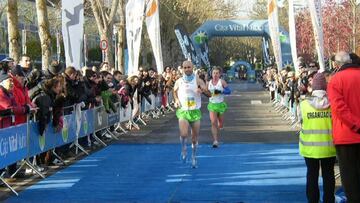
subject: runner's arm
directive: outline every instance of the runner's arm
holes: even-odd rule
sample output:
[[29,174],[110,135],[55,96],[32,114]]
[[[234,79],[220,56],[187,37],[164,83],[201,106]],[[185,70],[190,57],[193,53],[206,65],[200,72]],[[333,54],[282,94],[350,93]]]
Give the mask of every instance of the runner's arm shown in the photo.
[[173,91],[174,93],[173,97],[174,95],[175,106],[176,108],[180,107],[180,103],[178,95],[179,83],[178,85],[179,81],[180,80],[177,80],[174,85]]
[[206,96],[209,97],[211,97],[211,93],[207,88],[207,86],[201,79],[197,78],[197,79],[198,88],[200,89],[200,93],[202,93]]
[[231,90],[225,80],[221,80],[223,88],[224,88],[223,93],[223,94],[227,95],[231,94]]

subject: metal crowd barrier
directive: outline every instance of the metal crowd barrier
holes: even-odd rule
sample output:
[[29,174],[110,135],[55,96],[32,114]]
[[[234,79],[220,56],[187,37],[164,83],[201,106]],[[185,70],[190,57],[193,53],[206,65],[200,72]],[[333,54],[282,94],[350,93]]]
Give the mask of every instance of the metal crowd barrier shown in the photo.
[[286,91],[284,95],[285,96],[283,96],[278,93],[278,89],[276,89],[274,99],[271,101],[274,108],[282,117],[282,119],[286,122],[294,129],[300,126],[299,107],[299,103],[295,101],[294,100],[293,104],[289,101],[290,95],[290,91]]

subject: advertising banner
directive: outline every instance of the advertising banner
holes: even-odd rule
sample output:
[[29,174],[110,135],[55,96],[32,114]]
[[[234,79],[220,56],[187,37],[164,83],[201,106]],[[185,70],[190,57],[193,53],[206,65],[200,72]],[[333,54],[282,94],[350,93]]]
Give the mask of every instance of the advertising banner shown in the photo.
[[66,66],[73,66],[77,69],[80,69],[83,65],[83,52],[84,16],[84,9],[83,0],[72,0],[70,1],[62,0],[62,34],[64,45],[66,62]]
[[76,128],[75,117],[72,113],[71,115],[67,115],[63,117],[63,127],[60,131],[56,131],[52,124],[53,123],[49,123],[46,128],[44,135],[40,136],[38,129],[38,123],[30,121],[29,125],[30,129],[29,150],[29,156],[34,156],[40,153],[48,151],[60,146],[70,143],[74,142],[76,138]]
[[27,134],[26,136],[27,128],[27,124],[22,124],[15,126],[11,127],[2,129],[0,129],[0,169],[4,168],[7,166],[23,159],[27,156]]

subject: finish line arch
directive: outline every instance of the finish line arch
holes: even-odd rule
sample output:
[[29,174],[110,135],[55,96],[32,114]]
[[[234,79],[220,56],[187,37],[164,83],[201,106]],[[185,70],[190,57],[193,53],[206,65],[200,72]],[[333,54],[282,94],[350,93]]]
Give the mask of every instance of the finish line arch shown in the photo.
[[[191,36],[191,40],[195,48],[197,59],[193,59],[193,62],[197,63],[197,65],[205,64],[208,67],[210,67],[208,42],[215,37],[262,37],[263,43],[263,60],[266,64],[270,64],[269,47],[270,33],[269,29],[268,20],[209,20],[199,27]],[[283,27],[279,27],[280,34],[280,38],[281,46],[283,67],[289,64],[293,64],[291,53],[289,34]]]

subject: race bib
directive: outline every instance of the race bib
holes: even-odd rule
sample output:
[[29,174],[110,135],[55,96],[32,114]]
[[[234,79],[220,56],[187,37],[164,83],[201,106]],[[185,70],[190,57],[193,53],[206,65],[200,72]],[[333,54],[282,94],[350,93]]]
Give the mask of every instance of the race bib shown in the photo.
[[195,108],[196,106],[196,102],[194,97],[187,97],[186,102],[186,107],[189,108]]

